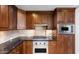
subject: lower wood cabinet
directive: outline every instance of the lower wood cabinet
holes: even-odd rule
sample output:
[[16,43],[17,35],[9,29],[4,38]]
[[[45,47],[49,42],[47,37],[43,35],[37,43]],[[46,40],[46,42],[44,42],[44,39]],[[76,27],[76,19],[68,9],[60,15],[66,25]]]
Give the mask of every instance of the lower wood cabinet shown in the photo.
[[10,52],[9,54],[22,54],[23,52],[23,44],[21,42],[21,44],[17,46],[11,51]]
[[48,41],[48,54],[56,54],[56,41]]
[[75,52],[75,35],[73,34],[71,35],[57,35],[57,53],[60,54],[74,54]]
[[33,52],[32,53],[33,49],[33,45],[32,42],[34,41],[23,41],[23,54],[32,54]]
[[32,48],[33,50],[32,41],[28,41],[27,40],[23,41],[23,43],[19,43],[21,44],[12,49],[13,50],[8,53],[10,54],[32,54],[32,50],[33,52]]
[[[48,54],[74,54],[75,52],[75,35],[57,35],[57,40],[55,41],[51,41],[53,40],[48,41]],[[24,41],[13,49],[9,54],[33,54],[33,41],[31,40],[24,40]]]

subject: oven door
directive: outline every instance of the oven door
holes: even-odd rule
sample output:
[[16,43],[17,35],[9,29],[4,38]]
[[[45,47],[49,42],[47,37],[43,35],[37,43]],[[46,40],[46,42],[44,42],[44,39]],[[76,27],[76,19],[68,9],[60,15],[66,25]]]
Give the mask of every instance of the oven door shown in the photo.
[[47,52],[46,48],[35,48],[35,53],[47,53]]

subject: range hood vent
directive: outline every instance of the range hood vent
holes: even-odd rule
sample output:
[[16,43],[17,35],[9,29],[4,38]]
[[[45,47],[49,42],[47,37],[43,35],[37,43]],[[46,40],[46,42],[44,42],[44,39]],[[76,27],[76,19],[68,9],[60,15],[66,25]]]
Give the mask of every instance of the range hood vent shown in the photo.
[[35,36],[46,36],[46,29],[48,28],[47,24],[36,24],[34,25],[35,29]]

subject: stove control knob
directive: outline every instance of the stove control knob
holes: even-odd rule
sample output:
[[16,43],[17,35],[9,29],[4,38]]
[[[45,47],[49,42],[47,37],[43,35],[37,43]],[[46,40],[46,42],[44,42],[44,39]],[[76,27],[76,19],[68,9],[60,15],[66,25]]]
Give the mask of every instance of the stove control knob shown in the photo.
[[44,45],[46,44],[45,42]]
[[38,44],[36,43],[35,43],[36,45]]

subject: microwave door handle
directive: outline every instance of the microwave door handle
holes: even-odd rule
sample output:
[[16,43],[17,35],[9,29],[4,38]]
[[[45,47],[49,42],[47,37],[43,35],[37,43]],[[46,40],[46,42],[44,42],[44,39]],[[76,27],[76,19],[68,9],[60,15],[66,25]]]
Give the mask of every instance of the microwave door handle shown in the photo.
[[73,26],[71,26],[71,32],[73,32]]

